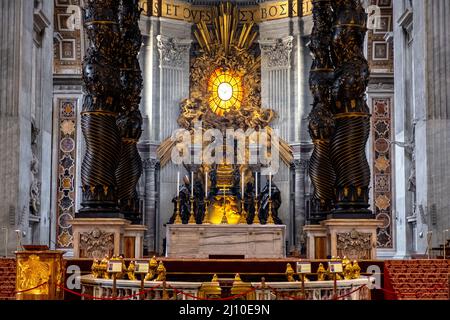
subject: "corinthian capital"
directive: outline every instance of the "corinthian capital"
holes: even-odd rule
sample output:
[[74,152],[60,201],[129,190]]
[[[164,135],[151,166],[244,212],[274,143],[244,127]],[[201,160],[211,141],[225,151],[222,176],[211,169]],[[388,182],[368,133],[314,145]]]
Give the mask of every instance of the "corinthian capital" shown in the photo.
[[152,158],[148,158],[144,160],[143,161],[143,166],[145,170],[153,170],[157,169],[159,165],[159,161],[156,159]]
[[293,163],[293,168],[296,170],[305,171],[307,169],[309,162],[307,159],[295,159]]
[[192,40],[184,40],[172,38],[167,37],[162,35],[157,35],[157,44],[160,55],[160,67],[178,68],[182,68],[189,65],[189,51],[191,46]]
[[262,63],[263,67],[270,68],[290,68],[291,64],[291,54],[293,46],[293,39],[292,35],[282,39],[268,39],[259,41],[260,46],[262,55]]

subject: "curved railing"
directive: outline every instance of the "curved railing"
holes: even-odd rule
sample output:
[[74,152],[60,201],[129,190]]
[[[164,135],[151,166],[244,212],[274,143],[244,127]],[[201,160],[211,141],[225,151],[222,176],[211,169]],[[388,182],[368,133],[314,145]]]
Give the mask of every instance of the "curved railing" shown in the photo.
[[[336,292],[334,289],[334,281],[309,281],[304,283],[304,295],[301,282],[257,282],[241,283],[247,285],[246,290],[243,289],[242,294],[237,294],[230,297],[223,297],[209,298],[202,290],[202,285],[211,283],[191,282],[183,282],[169,281],[165,282],[151,281],[145,281],[142,289],[140,281],[124,280],[116,280],[116,294],[114,299],[121,300],[232,300],[236,299],[249,300],[365,300],[371,300],[370,290],[373,289],[374,277],[360,277],[362,278],[351,280],[338,280],[336,283]],[[113,295],[113,280],[105,279],[97,279],[90,275],[80,277],[82,292],[80,296],[84,299],[111,300]]]

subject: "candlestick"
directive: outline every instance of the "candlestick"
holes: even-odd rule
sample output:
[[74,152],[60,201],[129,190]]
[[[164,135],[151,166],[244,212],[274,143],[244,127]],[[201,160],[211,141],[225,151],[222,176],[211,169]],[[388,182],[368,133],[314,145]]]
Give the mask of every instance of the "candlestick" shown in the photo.
[[206,170],[205,175],[205,199],[208,198],[208,173]]
[[209,208],[208,210],[209,204],[209,200],[205,199],[205,210],[204,217],[202,223],[203,224],[209,224],[208,214],[209,212]]
[[190,200],[191,201],[190,210],[190,215],[188,223],[191,224],[196,224],[195,214],[194,209],[194,199],[192,196]]
[[241,190],[242,188],[241,194],[241,198],[244,199],[244,188],[245,182],[244,171],[242,171],[241,176]]
[[255,208],[255,215],[253,220],[253,224],[260,224],[259,215],[259,207],[258,198],[256,197],[254,202]]
[[255,196],[257,199],[258,195],[258,174],[256,171],[255,176]]
[[243,198],[241,201],[241,214],[239,222],[239,224],[247,224],[247,212],[245,210],[245,204]]
[[272,174],[270,171],[269,178],[269,198],[271,198],[272,181]]
[[191,175],[191,198],[195,197],[194,196],[194,173],[192,170]]
[[182,224],[182,221],[180,211],[180,199],[178,196],[177,200],[177,204],[176,215],[174,223],[177,224]]
[[226,215],[226,189],[224,186],[223,193],[224,191],[223,198],[223,214],[221,222],[221,224],[228,224],[228,219]]
[[269,210],[268,215],[267,224],[275,224],[273,216],[272,207],[272,201],[273,200],[269,199]]
[[179,199],[179,191],[180,187],[179,189],[180,183],[180,173],[178,170],[177,175],[177,196]]

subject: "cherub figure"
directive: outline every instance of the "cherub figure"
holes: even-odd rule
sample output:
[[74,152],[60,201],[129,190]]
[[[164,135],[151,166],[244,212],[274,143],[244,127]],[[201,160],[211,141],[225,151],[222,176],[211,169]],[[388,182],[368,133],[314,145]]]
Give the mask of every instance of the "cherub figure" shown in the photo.
[[155,281],[166,281],[166,268],[164,266],[163,262],[161,261],[158,266],[157,269],[157,273],[158,275]]
[[127,275],[129,280],[134,280],[132,281],[136,280],[135,271],[135,262],[133,261],[131,261],[128,267],[127,271]]
[[295,272],[292,267],[290,263],[289,264],[288,262],[286,271],[285,273],[287,277],[288,282],[295,282],[295,277],[294,279]]
[[326,271],[322,263],[320,263],[316,273],[317,273],[317,280],[320,281],[325,281]]
[[155,256],[153,256],[150,261],[149,264],[149,271],[147,274],[145,278],[145,281],[149,281],[153,280],[156,276],[157,273],[158,263]]

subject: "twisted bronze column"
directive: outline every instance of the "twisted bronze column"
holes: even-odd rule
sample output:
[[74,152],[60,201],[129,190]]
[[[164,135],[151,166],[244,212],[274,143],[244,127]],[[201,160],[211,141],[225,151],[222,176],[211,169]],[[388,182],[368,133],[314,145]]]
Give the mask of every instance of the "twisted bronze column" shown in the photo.
[[121,31],[121,68],[120,72],[122,89],[120,109],[120,113],[116,123],[120,131],[122,148],[120,154],[120,162],[116,172],[116,177],[118,185],[118,193],[120,209],[125,218],[137,224],[141,223],[142,218],[139,205],[139,198],[136,189],[137,184],[143,171],[142,165],[142,161],[137,148],[137,144],[142,132],[142,117],[139,108],[143,83],[142,74],[138,59],[138,55],[142,45],[142,37],[139,25],[141,10],[139,6],[139,0],[121,0],[119,11],[119,20]]
[[336,174],[335,196],[336,207],[332,214],[333,218],[374,218],[369,208],[368,198],[369,194],[370,172],[365,150],[370,130],[370,118],[369,109],[366,102],[365,94],[369,79],[369,70],[368,63],[364,55],[363,46],[367,30],[366,26],[367,16],[359,0],[337,0],[332,2],[334,17],[332,52],[332,57],[335,68],[335,77],[332,89],[333,105],[333,111],[336,124],[336,131],[331,142],[331,158]]
[[314,24],[311,35],[309,47],[313,56],[313,61],[311,69],[309,82],[311,91],[314,99],[312,110],[309,116],[309,132],[314,144],[314,149],[310,160],[309,169],[311,180],[314,187],[314,209],[310,217],[311,223],[316,223],[325,219],[327,215],[332,209],[334,194],[335,175],[330,156],[330,139],[334,132],[335,126],[333,116],[331,112],[331,92],[330,88],[334,77],[334,71],[331,60],[330,49],[332,32],[332,21],[331,0],[315,0],[313,3],[313,20]]
[[85,0],[83,11],[84,26],[89,40],[89,46],[83,64],[84,95],[83,108],[81,115],[81,125],[86,144],[86,153],[84,157],[81,170],[82,190],[82,208],[76,217],[121,217],[117,207],[116,182],[115,172],[119,162],[120,146],[120,135],[116,123],[116,119],[120,103],[120,78],[119,74],[120,34],[118,19],[119,0]]

